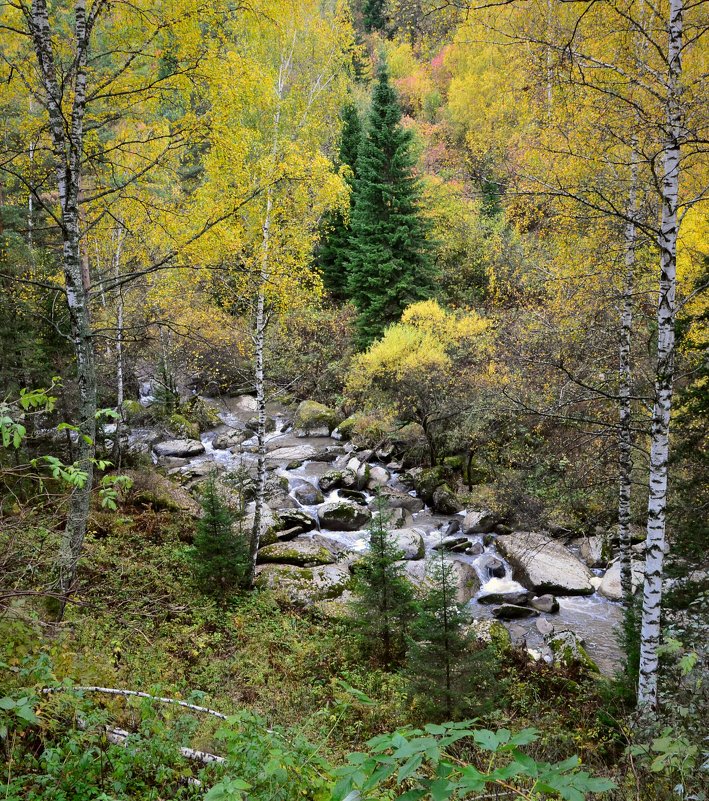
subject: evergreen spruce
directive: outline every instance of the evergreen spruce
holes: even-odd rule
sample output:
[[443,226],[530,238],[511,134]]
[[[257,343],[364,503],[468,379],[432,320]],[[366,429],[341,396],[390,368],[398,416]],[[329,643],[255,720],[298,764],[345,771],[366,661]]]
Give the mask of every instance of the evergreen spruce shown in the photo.
[[386,17],[385,13],[386,5],[386,0],[364,0],[362,6],[362,13],[365,30],[368,32],[377,31],[384,31],[386,23]]
[[365,137],[361,141],[358,159],[358,176],[352,215],[348,291],[360,313],[357,324],[360,346],[365,347],[382,334],[387,325],[397,322],[406,306],[431,296],[433,288],[434,272],[427,241],[428,226],[419,211],[420,185],[413,171],[415,161],[411,146],[412,134],[401,126],[401,111],[394,88],[390,84],[387,70],[384,65],[380,70],[375,88]]
[[[347,296],[347,266],[349,254],[350,228],[349,223],[341,212],[337,211],[328,216],[325,224],[326,230],[318,255],[318,262],[322,271],[325,287],[336,300],[344,300]],[[347,165],[352,172],[346,179],[352,189],[357,176],[357,159],[362,133],[360,121],[356,106],[349,104],[344,107],[342,114],[343,124],[339,156],[339,166]]]
[[203,514],[197,525],[191,562],[196,581],[204,592],[223,599],[235,590],[244,585],[249,572],[249,554],[247,538],[237,527],[238,517],[229,510],[222,499],[217,488],[214,473],[205,482],[201,502]]
[[432,587],[420,604],[418,614],[412,625],[407,657],[406,672],[409,678],[411,695],[418,698],[421,711],[427,720],[454,720],[469,712],[475,706],[478,710],[490,691],[484,685],[490,685],[494,660],[492,650],[474,651],[472,634],[466,631],[471,619],[464,605],[455,601],[456,583],[452,565],[440,552],[430,569],[429,576]]
[[355,620],[361,634],[365,651],[386,669],[390,669],[402,663],[405,655],[407,630],[415,611],[413,588],[405,576],[401,562],[404,554],[397,546],[390,531],[385,528],[386,516],[381,499],[379,499],[379,514],[374,517],[370,527],[370,550],[357,566],[357,599],[354,605],[356,614]]

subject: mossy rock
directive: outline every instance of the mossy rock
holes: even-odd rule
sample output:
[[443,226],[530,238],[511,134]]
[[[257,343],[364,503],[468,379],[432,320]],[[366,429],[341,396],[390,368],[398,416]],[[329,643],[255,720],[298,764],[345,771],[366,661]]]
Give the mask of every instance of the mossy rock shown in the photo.
[[315,401],[310,400],[306,400],[301,402],[297,409],[293,423],[293,427],[297,430],[306,433],[318,431],[326,428],[328,433],[333,431],[341,420],[341,416],[333,409]]
[[310,540],[295,540],[290,542],[278,542],[261,548],[257,555],[257,564],[264,564],[268,563],[277,564],[289,564],[304,567],[308,566],[325,565],[334,563],[335,559],[332,553],[326,548]]
[[339,597],[352,586],[353,579],[346,565],[342,564],[330,564],[311,568],[282,564],[266,564],[257,566],[256,588],[266,588],[275,592],[276,596],[288,602],[301,606],[310,606],[315,602]]
[[187,438],[193,440],[199,440],[200,431],[197,423],[192,422],[186,418],[183,414],[177,412],[170,415],[168,419],[168,427],[170,431],[178,436]]
[[200,513],[200,506],[191,495],[183,488],[151,469],[123,471],[133,482],[129,498],[135,506],[148,506],[157,511],[161,510],[184,513],[197,517]]
[[550,638],[547,643],[554,657],[554,662],[562,666],[567,667],[575,664],[580,665],[591,672],[600,673],[599,668],[573,632],[569,631],[561,631]]
[[440,486],[446,483],[451,477],[451,471],[444,466],[439,466],[431,468],[425,469],[415,476],[414,483],[415,489],[418,495],[429,505],[432,503],[435,490]]
[[371,520],[371,513],[366,507],[345,501],[336,501],[321,505],[318,510],[318,516],[322,528],[339,531],[355,531],[365,528]]
[[348,417],[339,424],[333,433],[337,435],[339,439],[348,440],[352,438],[354,429],[360,416],[359,414],[353,414]]

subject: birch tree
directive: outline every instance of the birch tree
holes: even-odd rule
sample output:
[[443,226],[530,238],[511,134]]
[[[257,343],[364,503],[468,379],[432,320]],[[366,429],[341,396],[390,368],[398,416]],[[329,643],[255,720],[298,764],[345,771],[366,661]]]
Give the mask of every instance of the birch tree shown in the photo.
[[352,30],[343,5],[333,11],[321,10],[317,2],[293,2],[260,4],[253,17],[225,33],[226,57],[215,61],[210,72],[210,93],[214,117],[212,147],[206,162],[208,179],[199,202],[218,206],[250,187],[259,192],[258,202],[232,218],[217,238],[209,236],[200,244],[201,251],[209,261],[221,260],[233,268],[233,290],[251,310],[255,385],[258,411],[257,438],[256,495],[250,546],[252,568],[246,583],[252,584],[262,524],[266,475],[266,414],[265,349],[268,324],[282,309],[296,307],[322,291],[321,282],[311,260],[319,222],[326,210],[342,205],[347,197],[346,184],[335,171],[330,156],[338,135],[339,111],[346,95],[348,53],[352,45]]
[[61,284],[43,284],[44,288],[61,293],[66,302],[71,329],[65,334],[72,345],[78,394],[76,464],[86,478],[71,494],[58,562],[58,591],[65,598],[72,592],[86,529],[93,483],[97,404],[95,334],[91,304],[98,293],[116,290],[135,278],[172,266],[183,247],[220,221],[214,218],[181,222],[181,229],[148,263],[95,285],[86,240],[87,234],[112,215],[115,204],[150,181],[165,162],[176,160],[191,138],[193,145],[200,137],[198,119],[185,113],[184,94],[206,50],[199,22],[212,23],[219,12],[195,2],[136,3],[77,0],[49,5],[45,0],[17,0],[0,6],[0,63],[4,69],[0,100],[17,93],[31,101],[37,123],[33,133],[38,144],[29,150],[23,145],[4,154],[0,170],[19,182],[32,200],[32,213],[55,232],[61,248]]

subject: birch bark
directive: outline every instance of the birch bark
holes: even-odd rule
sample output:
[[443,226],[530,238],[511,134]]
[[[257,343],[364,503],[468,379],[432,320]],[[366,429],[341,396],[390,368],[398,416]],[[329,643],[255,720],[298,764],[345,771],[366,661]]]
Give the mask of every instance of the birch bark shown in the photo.
[[673,392],[675,337],[676,250],[678,231],[678,208],[682,123],[680,93],[684,0],[670,0],[669,4],[665,135],[661,189],[662,210],[659,240],[660,258],[660,279],[657,324],[658,333],[654,407],[652,423],[645,577],[642,608],[638,703],[641,708],[652,709],[657,706],[658,647],[660,640],[663,564],[666,542],[665,531],[667,496],[670,418]]
[[[74,31],[76,54],[73,70],[73,96],[70,112],[66,120],[61,103],[63,93],[58,81],[48,9],[46,0],[34,0],[28,12],[28,20],[45,99],[54,154],[61,210],[61,231],[63,243],[63,269],[75,359],[79,401],[77,456],[78,466],[87,474],[84,486],[73,489],[58,558],[58,586],[61,594],[67,596],[72,592],[86,529],[92,485],[95,444],[97,400],[95,366],[88,294],[82,268],[80,214],[81,167],[87,79],[86,69],[91,28],[87,20],[85,0],[77,0],[74,7]],[[99,0],[94,8],[96,15],[103,3]]]

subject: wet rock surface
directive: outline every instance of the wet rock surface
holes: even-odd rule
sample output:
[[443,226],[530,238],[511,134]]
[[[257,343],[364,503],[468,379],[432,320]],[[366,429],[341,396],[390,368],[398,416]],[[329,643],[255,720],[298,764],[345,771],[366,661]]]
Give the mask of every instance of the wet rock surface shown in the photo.
[[[610,673],[619,659],[613,633],[621,614],[615,602],[615,564],[606,574],[597,566],[593,574],[585,562],[599,565],[599,546],[595,540],[585,548],[581,539],[571,551],[563,542],[540,533],[514,532],[491,510],[483,506],[463,510],[452,488],[449,468],[409,469],[405,473],[407,445],[393,442],[372,452],[329,436],[337,419],[312,406],[305,407],[289,429],[289,414],[281,407],[269,404],[266,449],[269,493],[262,523],[262,544],[257,571],[259,585],[270,587],[290,603],[321,608],[322,614],[344,617],[350,592],[353,562],[368,548],[370,519],[381,511],[405,556],[401,566],[418,589],[429,587],[429,566],[433,553],[454,565],[457,601],[468,604],[476,627],[502,633],[548,662],[555,657],[545,638],[558,631],[576,632],[589,657]],[[211,401],[224,424],[201,435],[201,440],[175,440],[179,453],[194,453],[188,456],[159,455],[159,445],[172,451],[172,444],[159,443],[159,431],[135,430],[136,447],[152,447],[161,464],[173,459],[174,477],[185,482],[183,489],[171,481],[193,513],[200,508],[188,490],[197,493],[201,480],[217,467],[221,481],[240,473],[255,478],[256,441],[246,427],[256,408],[250,395],[234,399]],[[250,503],[244,525],[247,529],[252,520],[253,507]],[[608,597],[596,592],[605,580]],[[575,555],[580,546],[583,561]]]

